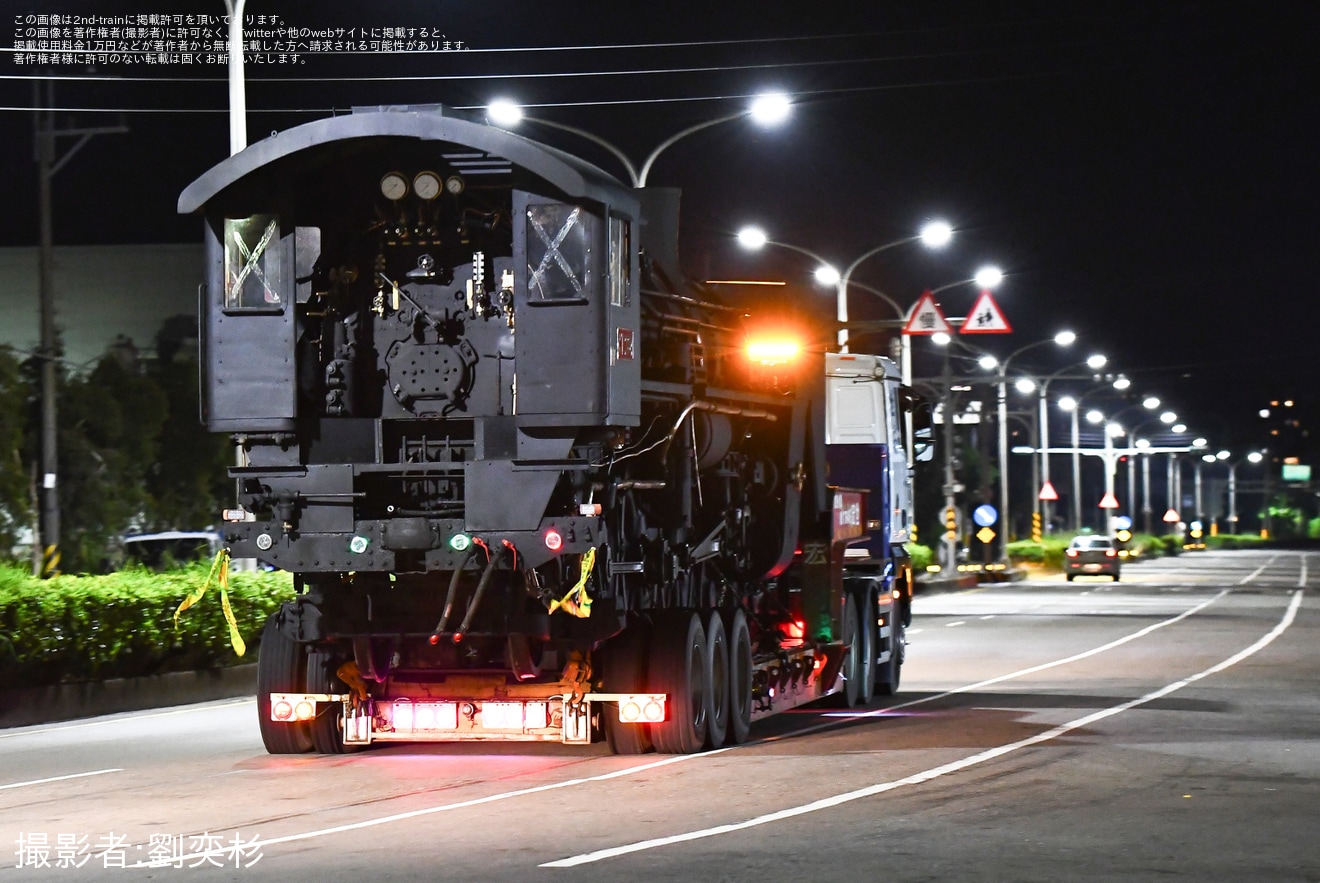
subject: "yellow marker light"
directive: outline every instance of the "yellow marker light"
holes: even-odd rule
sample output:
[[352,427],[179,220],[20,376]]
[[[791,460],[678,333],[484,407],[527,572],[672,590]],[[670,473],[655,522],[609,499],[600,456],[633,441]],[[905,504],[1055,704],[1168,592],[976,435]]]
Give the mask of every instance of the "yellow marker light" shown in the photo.
[[801,354],[801,346],[797,341],[785,339],[750,340],[747,345],[747,356],[753,361],[766,366],[786,364],[796,360]]

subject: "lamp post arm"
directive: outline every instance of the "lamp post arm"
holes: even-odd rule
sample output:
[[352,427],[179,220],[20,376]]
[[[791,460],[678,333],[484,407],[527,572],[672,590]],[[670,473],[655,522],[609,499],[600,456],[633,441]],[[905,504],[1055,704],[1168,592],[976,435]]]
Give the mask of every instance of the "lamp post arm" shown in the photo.
[[874,247],[856,258],[848,265],[841,277],[841,285],[846,289],[852,274],[864,261],[875,255],[892,248],[919,240],[921,236],[910,236]]
[[650,169],[661,153],[670,146],[689,135],[707,128],[745,116],[747,111],[739,111],[739,112],[722,116],[715,119],[696,124],[680,131],[659,144],[646,158],[635,178],[634,186],[641,188],[645,186]]
[[571,133],[588,140],[605,149],[621,162],[628,174],[631,183],[634,188],[643,187],[645,171],[640,175],[630,159],[620,148],[603,138],[589,131],[570,125],[539,118],[527,118],[531,122]]

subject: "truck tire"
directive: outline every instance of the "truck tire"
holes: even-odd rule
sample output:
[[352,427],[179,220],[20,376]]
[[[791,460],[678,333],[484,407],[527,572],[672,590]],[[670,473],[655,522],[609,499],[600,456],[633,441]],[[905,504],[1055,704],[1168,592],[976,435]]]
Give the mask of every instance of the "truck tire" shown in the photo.
[[713,749],[722,747],[726,739],[729,717],[729,647],[723,621],[718,610],[709,612],[705,619],[705,650],[703,662],[703,686],[707,727],[705,747]]
[[876,592],[869,588],[855,595],[859,603],[859,626],[864,654],[860,674],[859,705],[870,705],[875,699],[879,649],[877,620],[878,614]]
[[704,684],[706,641],[700,616],[694,611],[677,611],[658,618],[652,637],[649,656],[648,683],[652,691],[666,693],[666,720],[651,727],[653,741],[658,752],[670,754],[690,754],[701,750],[705,743],[707,734],[706,703]]
[[878,665],[876,675],[876,691],[881,695],[890,696],[897,693],[901,678],[901,668],[905,657],[904,629],[898,603],[894,602],[885,618],[890,631],[887,638],[877,638],[886,642],[889,653],[888,660]]
[[263,743],[270,754],[304,754],[312,749],[312,740],[306,723],[276,722],[271,719],[270,693],[275,692],[303,692],[304,688],[306,656],[302,646],[286,638],[279,628],[280,611],[269,617],[263,629],[258,649],[257,676],[257,708],[259,728]]
[[861,700],[863,671],[865,667],[865,654],[855,595],[849,593],[845,599],[840,638],[845,650],[841,671],[844,681],[841,689],[838,694],[838,702],[847,708],[856,707]]
[[[356,746],[346,746],[343,741],[342,728],[342,705],[338,703],[322,703],[318,709],[317,715],[308,726],[314,750],[322,754],[342,754],[355,750]],[[318,647],[307,654],[306,689],[307,693],[344,693],[348,688],[335,674],[341,661],[327,650]]]
[[[600,652],[603,691],[618,693],[642,692],[647,690],[646,675],[649,628],[643,621],[638,620],[631,622],[626,630],[603,645]],[[611,704],[602,708],[602,725],[607,743],[612,753],[620,755],[636,755],[646,753],[654,749],[649,724],[625,724],[619,720],[617,707]]]
[[744,612],[740,608],[724,615],[724,624],[729,652],[728,679],[728,726],[726,741],[731,744],[743,744],[747,740],[751,724],[752,704],[752,651],[749,630]]

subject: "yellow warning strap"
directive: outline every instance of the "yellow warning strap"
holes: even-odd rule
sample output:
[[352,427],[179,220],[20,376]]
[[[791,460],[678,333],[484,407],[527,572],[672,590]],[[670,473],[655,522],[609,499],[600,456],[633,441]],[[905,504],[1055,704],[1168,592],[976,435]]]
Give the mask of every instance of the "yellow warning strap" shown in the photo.
[[174,613],[174,623],[177,634],[179,618],[183,612],[199,603],[214,578],[220,590],[222,608],[228,625],[232,647],[238,656],[244,656],[247,647],[241,636],[228,596],[227,588],[229,571],[230,553],[228,549],[221,549],[217,555],[206,580],[200,588],[186,596]]
[[583,556],[580,576],[576,584],[558,601],[552,602],[549,608],[551,614],[561,608],[570,614],[579,618],[588,618],[590,614],[592,601],[586,589],[586,584],[594,567],[596,548],[592,548]]

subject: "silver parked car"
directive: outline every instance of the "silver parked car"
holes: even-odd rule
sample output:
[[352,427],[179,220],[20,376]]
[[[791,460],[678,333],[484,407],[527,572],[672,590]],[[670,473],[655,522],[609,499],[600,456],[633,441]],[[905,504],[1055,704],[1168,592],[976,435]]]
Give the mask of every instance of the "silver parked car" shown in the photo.
[[1065,551],[1065,569],[1067,581],[1071,581],[1078,575],[1110,575],[1115,582],[1119,581],[1121,565],[1117,547],[1109,537],[1086,535],[1075,537]]

